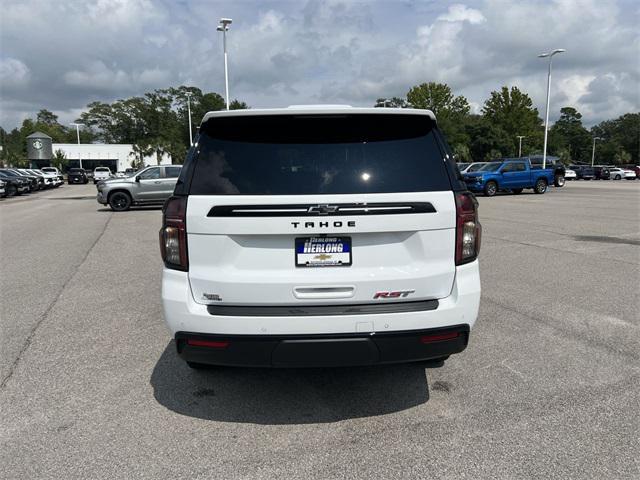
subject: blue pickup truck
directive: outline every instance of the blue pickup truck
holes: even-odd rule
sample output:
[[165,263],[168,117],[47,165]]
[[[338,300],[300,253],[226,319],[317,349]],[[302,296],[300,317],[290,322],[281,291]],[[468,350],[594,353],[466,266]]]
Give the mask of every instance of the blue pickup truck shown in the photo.
[[463,174],[463,178],[469,190],[476,192],[483,192],[487,196],[493,196],[499,191],[510,191],[517,195],[525,189],[531,188],[537,194],[545,193],[549,185],[554,183],[554,169],[532,169],[528,159],[489,162],[477,171],[471,173]]

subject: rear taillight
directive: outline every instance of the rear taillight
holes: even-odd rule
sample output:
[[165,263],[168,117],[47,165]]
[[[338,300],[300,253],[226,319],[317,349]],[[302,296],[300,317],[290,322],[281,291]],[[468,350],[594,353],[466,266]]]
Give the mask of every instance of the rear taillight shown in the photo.
[[469,192],[455,192],[456,210],[456,246],[455,259],[456,265],[460,265],[471,262],[477,258],[480,249],[481,235],[481,226],[478,219],[478,203],[474,195]]
[[187,197],[171,197],[165,203],[163,209],[163,224],[159,233],[160,247],[162,258],[166,267],[177,270],[188,271],[187,239],[186,234],[186,217]]

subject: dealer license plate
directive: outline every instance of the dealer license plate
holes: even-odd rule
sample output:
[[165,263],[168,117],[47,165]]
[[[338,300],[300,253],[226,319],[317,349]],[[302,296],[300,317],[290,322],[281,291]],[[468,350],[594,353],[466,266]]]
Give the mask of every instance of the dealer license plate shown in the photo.
[[351,249],[351,237],[300,237],[295,239],[295,259],[297,267],[318,267],[341,266],[350,266],[352,262]]

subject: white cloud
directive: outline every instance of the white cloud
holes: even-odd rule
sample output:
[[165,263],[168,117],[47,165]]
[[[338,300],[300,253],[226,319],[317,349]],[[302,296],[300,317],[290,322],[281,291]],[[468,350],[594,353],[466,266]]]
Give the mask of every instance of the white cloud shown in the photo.
[[18,59],[8,57],[6,58],[0,58],[0,88],[4,89],[8,87],[26,87],[30,77],[30,70],[25,63]]
[[439,16],[438,19],[441,20],[453,22],[458,22],[467,21],[472,24],[478,24],[484,22],[486,19],[480,11],[472,8],[469,8],[461,4],[456,4],[449,7],[448,13]]
[[166,82],[170,81],[170,75],[168,71],[157,68],[147,69],[140,71],[127,72],[121,69],[114,69],[107,67],[102,61],[96,61],[87,66],[86,70],[74,70],[64,74],[64,81],[70,86],[88,89],[117,92],[138,87],[145,88],[149,87],[153,88]]

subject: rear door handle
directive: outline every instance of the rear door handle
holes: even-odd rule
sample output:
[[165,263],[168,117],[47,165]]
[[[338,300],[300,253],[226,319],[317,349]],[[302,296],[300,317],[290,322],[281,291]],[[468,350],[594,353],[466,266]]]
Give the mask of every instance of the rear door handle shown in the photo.
[[299,299],[326,299],[349,298],[353,297],[355,292],[355,286],[302,286],[300,287],[294,287],[293,292],[295,297]]

